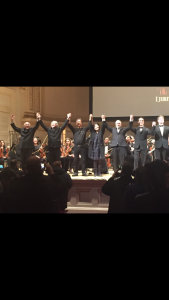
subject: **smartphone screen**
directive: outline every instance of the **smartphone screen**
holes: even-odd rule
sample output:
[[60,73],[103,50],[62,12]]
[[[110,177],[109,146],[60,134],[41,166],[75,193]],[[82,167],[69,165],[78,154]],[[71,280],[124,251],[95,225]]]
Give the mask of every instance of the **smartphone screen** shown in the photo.
[[44,163],[41,163],[41,169],[45,170],[43,169],[45,169]]
[[5,167],[2,165],[0,165],[0,169],[3,169]]

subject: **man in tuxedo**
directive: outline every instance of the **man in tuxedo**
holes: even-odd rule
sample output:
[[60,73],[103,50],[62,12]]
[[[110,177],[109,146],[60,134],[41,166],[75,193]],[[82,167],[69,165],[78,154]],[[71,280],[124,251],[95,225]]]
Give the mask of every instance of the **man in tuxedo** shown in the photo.
[[[123,164],[125,159],[126,153],[127,143],[125,139],[125,136],[126,132],[130,130],[132,125],[132,123],[133,115],[130,115],[130,119],[129,126],[125,128],[122,127],[122,123],[119,119],[115,122],[115,126],[116,127],[112,128],[105,122],[105,127],[111,132],[113,136],[113,140],[111,141],[110,146],[111,147],[113,148],[113,166],[114,172],[119,168],[117,167],[122,167]],[[104,119],[101,120],[104,121]],[[103,117],[105,117],[104,115]]]
[[[147,136],[152,134],[153,128],[153,126],[151,130],[147,129],[149,128],[144,127],[144,118],[140,117],[139,119],[138,117],[138,122],[139,126],[135,128],[132,127],[131,130],[135,135],[134,153],[134,169],[135,171],[138,167],[139,157],[141,154],[141,165],[144,166],[146,161],[147,153]],[[133,118],[132,125],[133,125],[134,120]]]
[[164,126],[164,116],[160,115],[157,119],[158,124],[159,123],[156,127],[156,122],[153,122],[153,128],[152,135],[156,136],[155,137],[155,155],[156,159],[165,161],[164,160],[166,159],[166,152],[168,148],[168,140],[169,128],[168,126]]

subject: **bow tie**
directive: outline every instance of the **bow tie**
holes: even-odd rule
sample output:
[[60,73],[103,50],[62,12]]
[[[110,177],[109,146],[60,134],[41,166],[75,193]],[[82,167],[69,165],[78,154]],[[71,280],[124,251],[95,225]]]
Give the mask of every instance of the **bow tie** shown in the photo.
[[164,125],[159,125],[159,127],[164,127]]

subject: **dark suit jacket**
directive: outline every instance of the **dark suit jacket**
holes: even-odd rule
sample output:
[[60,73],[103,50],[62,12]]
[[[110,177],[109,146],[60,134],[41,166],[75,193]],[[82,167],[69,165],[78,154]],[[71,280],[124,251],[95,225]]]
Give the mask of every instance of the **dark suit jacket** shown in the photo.
[[39,126],[40,121],[37,121],[35,126],[32,128],[27,129],[23,128],[19,128],[13,123],[11,123],[11,127],[17,132],[20,133],[21,137],[20,146],[20,148],[32,148],[33,150],[34,146],[33,140],[34,134],[38,128]]
[[[104,122],[102,122],[101,128],[99,132],[98,133],[99,145],[101,157],[104,157],[104,144],[103,137],[105,130]],[[94,126],[92,124],[90,120],[89,122],[89,129],[91,134],[89,143],[88,156],[91,157],[91,153],[93,146],[95,134]]]
[[117,132],[117,128],[112,128],[109,126],[108,126],[107,122],[103,122],[105,123],[105,128],[106,128],[112,133],[113,137],[113,139],[110,144],[111,147],[116,147],[117,145],[118,143],[118,145],[123,147],[127,147],[127,143],[125,139],[125,135],[127,131],[131,130],[131,127],[133,122],[129,122],[129,126],[125,128],[121,127],[119,133]]
[[[148,128],[144,127],[143,128],[142,132],[140,132],[140,127],[133,128],[132,126],[131,130],[134,134],[135,132],[135,141],[134,148],[139,148],[140,146],[140,149],[147,149],[147,135],[151,135],[153,131],[153,127],[150,131]],[[133,125],[133,122],[132,123]]]
[[48,147],[61,147],[61,143],[60,138],[61,140],[61,134],[62,132],[66,127],[69,121],[70,120],[66,120],[62,126],[62,127],[51,128],[51,127],[48,128],[42,121],[41,119],[40,122],[39,122],[42,127],[48,134]]
[[166,149],[168,149],[168,140],[169,128],[168,126],[164,126],[164,130],[163,135],[162,137],[159,125],[155,126],[154,126],[151,134],[154,136],[155,136],[155,148],[161,148],[162,146]]
[[84,146],[86,143],[86,134],[89,129],[89,126],[81,128],[76,128],[71,125],[73,124],[68,123],[68,127],[69,127],[73,134],[74,140],[74,144],[76,145],[80,145]]

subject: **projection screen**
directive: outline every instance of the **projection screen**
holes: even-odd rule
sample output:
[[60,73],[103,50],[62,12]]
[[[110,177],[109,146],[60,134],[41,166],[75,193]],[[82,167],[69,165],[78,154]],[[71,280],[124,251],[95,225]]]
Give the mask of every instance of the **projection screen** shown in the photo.
[[144,117],[145,116],[156,116],[160,115],[169,116],[169,87],[93,87],[93,117],[100,117],[103,113],[108,117],[127,117],[131,114],[138,117],[140,116]]

